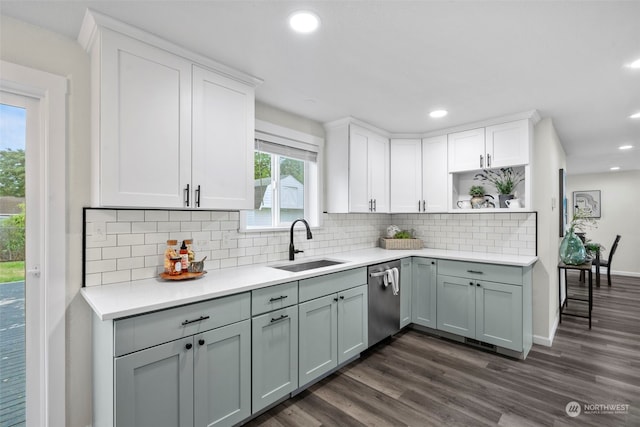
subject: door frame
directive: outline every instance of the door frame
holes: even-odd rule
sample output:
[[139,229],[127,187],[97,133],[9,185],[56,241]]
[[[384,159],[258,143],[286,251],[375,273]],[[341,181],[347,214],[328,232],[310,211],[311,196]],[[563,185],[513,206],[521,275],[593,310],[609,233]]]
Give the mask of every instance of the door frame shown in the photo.
[[[37,343],[34,362],[38,376],[31,382],[27,379],[27,395],[26,416],[28,426],[61,426],[66,424],[66,375],[65,362],[66,328],[67,229],[66,218],[66,98],[69,84],[65,77],[0,60],[0,90],[39,99],[39,138],[40,194],[35,196],[39,198],[40,216],[37,220],[40,228],[40,265],[25,265],[27,275],[39,279],[39,318],[35,319],[38,327],[30,329],[36,333],[26,337],[27,351],[30,342]],[[34,384],[38,393],[29,393],[30,384]]]

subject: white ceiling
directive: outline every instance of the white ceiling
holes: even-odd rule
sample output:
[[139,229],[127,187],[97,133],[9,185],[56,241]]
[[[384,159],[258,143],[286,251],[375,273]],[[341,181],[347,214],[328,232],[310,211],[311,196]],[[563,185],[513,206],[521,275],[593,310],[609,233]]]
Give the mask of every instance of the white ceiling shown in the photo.
[[[552,118],[568,157],[568,173],[609,172],[610,166],[620,166],[622,170],[640,169],[640,119],[630,120],[629,115],[640,111],[640,71],[625,66],[640,57],[640,1],[268,1],[165,1],[149,0],[127,1],[0,1],[0,13],[76,38],[87,6],[264,80],[256,95],[260,101],[321,122],[352,116],[391,132],[426,132],[535,109],[543,116]],[[287,15],[297,9],[312,9],[322,20],[319,31],[310,35],[293,34],[287,27]],[[446,108],[450,113],[445,119],[430,119],[427,113],[434,108]],[[616,148],[625,143],[636,147],[623,153]]]

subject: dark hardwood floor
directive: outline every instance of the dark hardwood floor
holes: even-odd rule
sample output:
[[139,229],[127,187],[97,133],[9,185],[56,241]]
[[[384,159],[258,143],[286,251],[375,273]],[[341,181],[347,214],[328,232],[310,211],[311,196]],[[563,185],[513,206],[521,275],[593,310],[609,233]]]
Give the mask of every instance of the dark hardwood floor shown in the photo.
[[[527,426],[640,426],[640,278],[614,276],[611,289],[606,284],[594,290],[593,327],[589,330],[586,318],[563,317],[551,348],[535,344],[525,361],[515,360],[412,330],[406,330],[366,352],[360,359],[251,421],[248,426]],[[574,417],[567,416],[566,407],[572,401],[579,402],[582,413]],[[582,293],[577,274],[569,277],[570,292]]]

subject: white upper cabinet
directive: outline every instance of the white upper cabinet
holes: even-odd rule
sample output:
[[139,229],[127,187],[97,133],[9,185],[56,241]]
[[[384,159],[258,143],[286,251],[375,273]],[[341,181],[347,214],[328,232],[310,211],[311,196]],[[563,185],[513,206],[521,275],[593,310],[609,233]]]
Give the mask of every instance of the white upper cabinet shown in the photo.
[[239,209],[252,207],[253,203],[254,88],[258,80],[185,50],[164,40],[95,12],[87,12],[78,40],[91,55],[92,63],[92,202],[94,206],[117,207],[185,208]]
[[529,137],[529,120],[520,120],[512,122],[486,127],[485,132],[485,142],[487,155],[491,157],[491,163],[488,167],[495,168],[513,166],[525,165],[529,163],[530,144]]
[[529,120],[525,119],[456,133],[448,134],[449,164],[449,172],[460,172],[473,170],[525,165],[529,163],[530,141]]
[[191,147],[191,65],[188,61],[146,44],[109,30],[104,30],[101,36],[99,76],[99,101],[93,105],[98,108],[96,150],[94,154],[97,168],[96,182],[99,198],[96,202],[99,206],[137,206],[182,207],[183,191],[190,179]]
[[477,169],[481,169],[487,167],[485,147],[485,128],[481,128],[460,132],[448,134],[448,151],[449,155],[448,160],[448,168],[449,172],[457,172]]
[[325,124],[326,132],[326,208],[328,212],[335,213],[358,212],[368,212],[389,213],[389,138],[367,127],[352,123],[352,118],[331,123]]
[[392,213],[447,212],[447,186],[448,182],[447,163],[447,135],[421,139],[392,139],[390,145],[390,209]]
[[390,211],[394,213],[422,212],[422,177],[423,173],[422,156],[422,141],[419,139],[391,139],[390,144]]
[[447,135],[437,136],[438,137],[424,138],[422,141],[422,164],[423,170],[422,175],[423,207],[423,212],[443,212],[447,211],[447,204],[449,191],[448,186],[448,175],[447,164],[448,152]]
[[254,89],[246,85],[229,79],[207,70],[194,66],[193,77],[193,119],[192,182],[195,198],[194,202],[196,207],[216,209],[253,209],[254,172],[253,168],[254,146]]

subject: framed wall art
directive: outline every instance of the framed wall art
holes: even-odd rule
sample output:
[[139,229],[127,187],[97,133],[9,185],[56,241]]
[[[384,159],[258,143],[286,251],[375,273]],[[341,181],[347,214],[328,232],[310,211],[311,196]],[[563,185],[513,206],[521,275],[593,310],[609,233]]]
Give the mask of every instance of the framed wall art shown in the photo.
[[600,190],[592,190],[588,191],[573,191],[573,207],[582,210],[588,218],[601,218],[601,194]]

